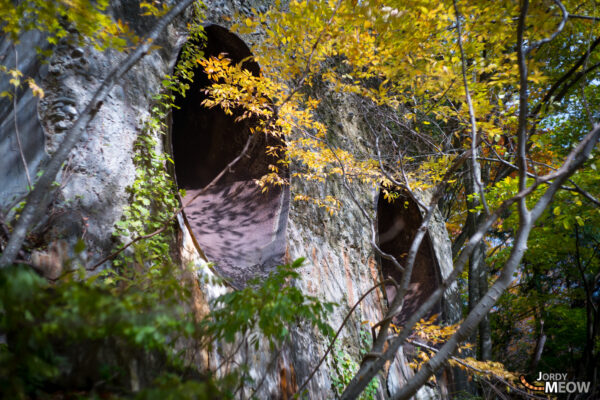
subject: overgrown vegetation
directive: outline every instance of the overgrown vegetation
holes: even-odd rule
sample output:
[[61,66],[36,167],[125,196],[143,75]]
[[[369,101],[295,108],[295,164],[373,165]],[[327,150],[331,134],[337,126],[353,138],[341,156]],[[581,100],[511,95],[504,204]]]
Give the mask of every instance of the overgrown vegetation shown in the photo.
[[[336,341],[332,354],[332,362],[334,374],[330,377],[332,381],[333,388],[337,396],[341,396],[343,391],[359,368],[359,365],[343,347],[341,343]],[[368,329],[363,326],[359,332],[360,340],[359,356],[362,357],[366,354],[367,350],[371,345],[371,335]],[[361,394],[359,400],[372,400],[376,398],[379,382],[378,377],[374,377],[369,384]]]
[[[121,221],[117,222],[117,229],[114,234],[125,242],[148,235],[142,248],[146,251],[144,258],[152,264],[171,263],[171,247],[174,231],[172,222],[180,205],[177,196],[177,187],[171,175],[173,161],[163,149],[168,127],[167,121],[170,111],[175,105],[176,95],[184,96],[192,79],[195,63],[204,56],[200,46],[205,38],[202,23],[204,19],[204,4],[197,1],[194,5],[194,17],[187,27],[190,38],[183,47],[173,75],[166,75],[162,81],[162,91],[153,97],[155,103],[147,120],[143,122],[143,127],[134,145],[134,164],[136,168],[136,175],[134,183],[126,189],[131,197],[130,204],[124,209]],[[159,15],[161,11],[147,3],[142,3],[151,15]],[[132,262],[130,256],[124,262]]]
[[[388,192],[401,188],[417,201],[425,216],[421,228],[425,230],[436,206],[442,207],[453,235],[454,269],[446,285],[465,272],[465,319],[395,396],[406,399],[415,393],[467,338],[475,342],[478,360],[487,362],[495,357],[508,362],[505,351],[492,352],[493,338],[500,345],[504,327],[524,331],[535,328],[527,351],[519,350],[529,362],[514,365],[534,373],[542,365],[549,369],[564,367],[540,362],[549,321],[558,330],[567,308],[586,320],[576,325],[581,340],[585,331],[585,345],[571,346],[571,354],[582,360],[585,368],[571,361],[572,377],[597,382],[598,303],[591,295],[598,287],[597,229],[588,227],[598,216],[597,176],[598,104],[598,12],[593,2],[545,1],[495,2],[395,2],[334,0],[325,2],[292,1],[286,9],[277,7],[251,18],[243,18],[237,29],[244,33],[259,31],[267,38],[254,49],[257,61],[265,67],[262,79],[245,79],[242,69],[223,58],[208,60],[202,64],[214,80],[207,106],[241,107],[271,122],[262,130],[271,135],[284,130],[288,157],[302,166],[293,177],[320,182],[337,178],[367,221],[375,222],[375,216],[356,200],[354,186],[357,182]],[[406,292],[423,233],[415,235],[410,252],[395,264],[405,274],[388,314],[381,321],[381,330],[371,349],[382,356],[365,358],[359,371],[345,389],[342,399],[355,398],[390,359],[443,290],[439,290],[407,322],[392,344],[388,343],[390,323]],[[326,85],[331,94],[355,98],[367,112],[359,120],[367,146],[332,139],[327,127],[318,121],[319,98],[313,97],[312,85]],[[336,199],[301,192],[295,198],[312,201],[332,212],[338,209]],[[528,304],[515,322],[510,309],[511,300]],[[492,308],[506,288],[510,299],[499,309]],[[574,243],[570,250],[557,255],[556,242]],[[414,188],[430,190],[432,200],[422,201]],[[487,314],[493,312],[494,336]],[[559,228],[565,233],[547,242]],[[485,369],[494,370],[498,365],[490,361]],[[576,338],[561,333],[569,344]],[[274,99],[274,107],[266,106],[266,99]],[[544,257],[535,257],[536,251],[546,252]],[[556,304],[557,293],[565,300]],[[514,286],[513,277],[523,278]]]
[[[394,397],[408,399],[443,365],[457,363],[483,377],[491,371],[501,378],[510,379],[497,359],[523,372],[568,372],[572,378],[598,383],[600,300],[598,166],[600,33],[596,3],[550,0],[530,1],[357,1],[347,0],[277,2],[268,12],[239,17],[238,31],[245,33],[259,32],[264,39],[253,51],[264,72],[256,78],[223,56],[204,60],[197,40],[185,48],[174,77],[165,77],[164,89],[136,144],[136,182],[129,189],[132,201],[118,227],[117,236],[134,245],[108,269],[91,277],[73,272],[50,284],[23,267],[11,267],[36,216],[44,208],[57,172],[111,86],[157,40],[160,30],[143,43],[121,22],[107,16],[108,1],[0,1],[0,29],[14,44],[27,31],[43,30],[52,46],[73,29],[82,41],[102,50],[110,47],[131,52],[123,70],[116,68],[85,112],[77,120],[18,215],[1,259],[0,330],[7,335],[1,350],[3,389],[20,398],[74,387],[95,395],[130,396],[142,381],[129,366],[141,362],[162,363],[166,373],[147,378],[137,397],[158,398],[173,392],[185,396],[232,396],[246,376],[193,376],[187,359],[177,351],[179,342],[189,339],[201,342],[247,340],[246,333],[257,329],[275,349],[289,336],[289,326],[302,317],[324,334],[331,331],[323,321],[332,307],[287,285],[299,263],[281,268],[273,278],[217,299],[214,310],[202,323],[193,322],[181,307],[190,295],[181,284],[181,271],[170,251],[173,219],[177,205],[173,183],[166,173],[168,160],[156,147],[175,93],[183,94],[194,67],[200,64],[213,81],[204,106],[246,110],[239,119],[258,119],[257,133],[285,138],[285,147],[286,163],[296,162],[293,178],[321,183],[336,179],[368,225],[377,218],[357,200],[352,186],[358,183],[389,194],[400,191],[414,197],[425,217],[407,255],[394,263],[403,274],[368,353],[359,366],[337,349],[335,388],[344,400],[373,393],[372,380],[415,331],[432,333],[419,347],[415,373]],[[442,209],[453,240],[454,268],[442,286],[399,328],[391,324],[408,290],[415,258],[436,207]],[[320,101],[309,88],[316,84],[326,86],[329,94],[361,100],[362,144],[333,139],[330,130],[317,118]],[[459,275],[464,278],[464,320],[456,327],[419,326],[419,321]],[[37,83],[16,69],[0,66],[12,89],[0,95],[15,99],[18,87],[26,83],[36,96],[44,96]],[[311,201],[334,216],[343,203],[331,194],[296,193],[296,200]],[[65,381],[87,355],[100,358],[87,378],[71,384]],[[478,359],[465,366],[451,356],[467,339],[475,343]],[[171,10],[164,4],[141,2],[142,13],[163,22]],[[288,184],[274,166],[259,184]],[[490,384],[489,390],[506,396],[510,386]],[[189,27],[195,40],[202,37],[199,19]],[[432,197],[425,202],[415,189],[430,191]],[[373,242],[375,252],[385,256]]]
[[88,278],[83,270],[52,285],[24,265],[0,270],[0,330],[7,340],[0,347],[0,393],[3,398],[19,399],[52,396],[80,396],[124,398],[179,398],[200,399],[231,398],[245,365],[224,373],[219,370],[202,370],[189,355],[187,345],[199,346],[196,351],[210,351],[213,345],[222,341],[232,343],[253,333],[256,342],[266,338],[273,348],[278,347],[288,339],[291,326],[302,322],[317,328],[326,336],[332,331],[326,322],[333,305],[303,294],[288,283],[290,279],[296,279],[302,260],[283,266],[263,282],[254,281],[244,290],[223,295],[215,300],[213,311],[201,321],[196,321],[185,305],[192,301],[189,290],[182,284],[182,270],[171,264],[155,265],[149,268],[135,268],[143,263],[143,259],[136,259],[137,263],[129,264],[119,271],[107,270]]
[[[1,395],[6,398],[21,398],[55,396],[79,396],[152,399],[175,398],[204,399],[231,398],[241,379],[254,384],[240,373],[248,368],[244,364],[224,372],[218,368],[212,371],[196,363],[196,357],[190,357],[186,346],[195,346],[198,352],[209,352],[216,343],[244,341],[252,331],[256,346],[264,337],[274,349],[286,341],[292,325],[302,323],[317,327],[326,336],[332,331],[326,321],[333,307],[333,303],[321,303],[316,297],[306,296],[288,282],[298,278],[297,270],[302,263],[302,259],[281,267],[267,279],[252,281],[246,289],[221,296],[214,301],[211,312],[198,322],[189,309],[191,291],[184,266],[178,265],[173,256],[173,219],[179,206],[176,187],[169,173],[170,158],[162,150],[160,140],[167,130],[166,120],[177,94],[184,95],[198,59],[202,58],[202,3],[195,3],[195,22],[188,24],[191,40],[185,45],[173,76],[163,77],[163,92],[155,97],[156,103],[134,146],[135,181],[127,190],[131,197],[130,205],[125,208],[114,235],[121,242],[127,243],[143,237],[115,259],[112,265],[90,275],[81,259],[69,260],[68,273],[52,284],[22,265],[0,269],[0,331],[7,336],[0,349]],[[165,12],[144,2],[147,13],[157,16]],[[64,34],[60,23],[49,40],[60,39]],[[104,46],[123,45],[122,41],[111,41]],[[41,9],[47,18],[53,17],[47,9]],[[85,248],[82,243],[76,249],[79,255]],[[58,9],[55,18],[62,18],[62,9]],[[83,28],[80,32],[84,37],[91,35]],[[99,4],[99,11],[103,11],[107,4]],[[107,24],[104,13],[100,24]]]

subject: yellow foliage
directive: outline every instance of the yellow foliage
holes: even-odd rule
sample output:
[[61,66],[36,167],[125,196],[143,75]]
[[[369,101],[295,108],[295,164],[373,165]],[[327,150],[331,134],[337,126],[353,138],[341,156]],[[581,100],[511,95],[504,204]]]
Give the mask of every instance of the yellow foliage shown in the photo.
[[168,12],[170,8],[166,2],[162,2],[155,0],[151,2],[145,1],[141,1],[139,7],[143,11],[141,15],[144,16],[151,16],[160,17],[164,15]]
[[[407,340],[414,345],[418,351],[415,359],[408,364],[414,369],[418,369],[434,355],[436,347],[444,344],[456,331],[459,327],[460,323],[445,326],[434,324],[439,315],[433,315],[427,320],[421,319],[415,326],[413,337],[419,338]],[[471,357],[463,358],[453,357],[449,359],[449,364],[460,368],[473,375],[500,378],[510,383],[517,383],[519,374],[507,370],[502,363],[491,361],[479,361]],[[391,323],[392,328],[396,333],[400,333],[401,328]],[[461,350],[468,350],[473,345],[467,344],[460,347]]]
[[506,370],[503,364],[499,362],[489,361],[479,361],[471,357],[468,357],[464,359],[452,358],[449,360],[449,364],[460,368],[470,373],[486,377],[499,377],[511,383],[517,383],[519,374],[517,373]]
[[[385,2],[378,0],[359,2],[348,0],[334,0],[321,2],[291,1],[287,7],[276,6],[266,12],[236,17],[237,21],[233,28],[244,34],[260,32],[263,39],[253,50],[255,60],[262,68],[261,76],[256,77],[222,55],[208,60],[198,60],[214,83],[207,91],[208,99],[203,103],[208,107],[218,106],[232,115],[234,109],[243,111],[237,119],[257,118],[261,122],[254,131],[283,138],[286,143],[285,159],[299,166],[294,177],[310,181],[323,182],[332,177],[392,188],[389,176],[425,190],[442,182],[448,169],[456,159],[455,152],[446,152],[449,138],[456,141],[455,150],[466,150],[471,147],[469,110],[464,106],[465,92],[462,82],[462,60],[456,46],[455,11],[451,1],[418,0]],[[483,156],[504,155],[513,150],[517,121],[515,89],[519,74],[514,46],[519,9],[518,2],[503,0],[494,3],[460,0],[458,4],[464,18],[462,41],[468,64],[469,89],[479,130],[487,142],[481,144]],[[351,148],[357,144],[334,145],[328,137],[330,133],[317,115],[322,101],[315,93],[315,84],[332,93],[360,96],[375,106],[397,115],[412,134],[426,139],[436,150],[424,159],[410,160],[401,154],[389,162],[383,160],[390,176],[382,172],[374,150],[359,156]],[[556,27],[556,18],[538,5],[532,7],[527,21],[536,27],[528,33],[528,40],[537,40],[548,35]],[[541,61],[531,58],[528,64],[532,100],[538,98],[549,81]],[[534,160],[553,157],[539,151]],[[384,191],[384,197],[391,201],[390,193]],[[272,178],[262,180],[266,186]]]

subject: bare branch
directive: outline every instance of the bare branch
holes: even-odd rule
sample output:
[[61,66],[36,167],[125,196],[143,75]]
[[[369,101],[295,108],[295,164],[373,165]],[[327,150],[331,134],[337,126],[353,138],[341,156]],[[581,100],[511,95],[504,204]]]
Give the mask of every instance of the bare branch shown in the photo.
[[[500,216],[512,205],[528,196],[542,184],[557,179],[554,184],[560,186],[565,179],[584,163],[600,136],[600,124],[587,135],[579,146],[570,153],[561,169],[542,177],[531,185],[504,202],[481,223],[460,254],[451,273],[407,321],[399,335],[391,341],[387,349],[379,359],[370,362],[356,374],[342,395],[342,399],[352,399],[359,395],[370,381],[384,365],[388,361],[392,360],[400,347],[410,335],[415,325],[441,297],[446,289],[453,283],[463,270],[470,255],[485,233]],[[528,232],[531,228],[534,220],[530,219],[527,224],[528,230],[519,230],[513,246],[513,251],[505,266],[501,277],[489,290],[469,315],[455,336],[440,350],[440,354],[430,361],[435,363],[423,369],[404,387],[396,398],[405,399],[411,396],[446,360],[447,356],[453,353],[459,342],[468,337],[472,330],[489,310],[503,290],[502,286],[507,286],[512,280],[512,272],[507,270],[516,268],[525,249],[514,250],[519,246],[525,246]],[[537,216],[538,212],[532,212],[532,216]]]
[[[560,0],[554,0],[554,2],[560,9],[562,14],[562,18],[556,30],[548,37],[542,39],[536,42],[531,43],[526,49],[525,52],[527,54],[533,50],[540,47],[540,46],[553,40],[561,33],[564,28],[566,22],[569,16],[569,14],[564,6]],[[526,11],[528,7],[528,4],[523,7]],[[527,13],[525,10],[525,16]]]
[[[600,206],[600,201],[596,198],[590,193],[582,188],[578,185],[569,177],[568,182],[574,186],[572,187],[561,185],[561,189],[580,194],[582,195],[597,206]],[[512,169],[517,170],[517,166],[501,158],[492,158],[480,157],[480,159],[493,162],[499,162]],[[539,164],[551,169],[556,170],[557,169],[547,164],[532,161],[532,163]],[[533,174],[534,173],[527,172],[527,176],[533,178],[538,178],[538,176]]]
[[[564,83],[585,63],[589,56],[595,49],[600,43],[600,36],[594,40],[586,51],[570,69],[566,72],[552,85],[548,91],[544,96],[541,102],[536,106],[532,112],[533,115],[537,115],[543,103],[547,102],[551,99],[558,88]],[[560,99],[562,97],[556,96]]]
[[[16,138],[20,156],[25,172],[28,184],[28,191],[31,191],[33,187],[27,162],[24,155],[22,144],[20,137],[20,132],[18,127],[17,104],[17,86],[14,86],[13,97],[12,95],[13,105],[13,112],[14,126]],[[17,50],[16,45],[13,45],[14,54],[15,58],[15,68],[18,68],[18,54]]]
[[391,283],[396,284],[393,280],[387,279],[372,287],[359,298],[359,299],[348,312],[345,317],[342,323],[336,332],[330,344],[322,357],[315,367],[309,375],[305,382],[300,386],[295,395],[299,395],[313,377],[324,361],[332,349],[342,329],[345,325],[349,319],[352,314],[361,302],[373,291],[379,287],[386,284]]
[[[512,282],[514,273],[523,256],[527,246],[527,240],[534,223],[549,204],[554,194],[566,179],[583,164],[600,138],[600,125],[597,125],[568,156],[559,172],[551,174],[556,178],[535,205],[532,211],[527,213],[521,221],[510,255],[499,278],[470,313],[457,331],[440,350],[438,354],[433,358],[394,396],[395,400],[406,399],[414,394],[436,370],[440,368],[447,359],[456,349],[459,343],[466,339],[482,318],[486,315],[502,293]],[[521,202],[524,198],[524,192],[510,200]],[[537,182],[526,189],[526,193],[539,184]],[[476,234],[483,234],[482,226]],[[548,174],[543,180],[546,182],[550,179]],[[457,267],[462,266],[459,258]],[[474,242],[472,237],[469,244]],[[404,328],[402,334],[408,328]],[[393,344],[389,348],[395,348]],[[464,250],[461,259],[465,252]]]
[[555,100],[558,101],[565,97],[568,92],[580,79],[594,70],[600,67],[600,62],[592,65],[580,72],[576,74],[570,82],[562,88],[560,92],[556,96]]
[[361,212],[361,213],[369,223],[371,231],[370,243],[379,256],[392,262],[395,268],[401,272],[405,272],[405,267],[401,265],[395,257],[381,250],[377,243],[376,223],[355,196],[347,181],[347,176],[344,164],[340,159],[335,151],[327,141],[306,133],[310,138],[320,141],[326,145],[336,159],[342,171],[342,178],[344,187],[350,195],[352,200]]
[[578,15],[570,14],[569,13],[568,18],[573,19],[581,19],[595,21],[600,21],[600,17],[589,16],[585,15]]

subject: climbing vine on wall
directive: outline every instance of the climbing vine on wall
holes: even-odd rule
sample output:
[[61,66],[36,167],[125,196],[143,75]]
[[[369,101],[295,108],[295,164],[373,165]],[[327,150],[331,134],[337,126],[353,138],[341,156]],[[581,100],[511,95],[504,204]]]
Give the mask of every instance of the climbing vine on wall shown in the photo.
[[[340,396],[358,369],[359,365],[348,352],[343,349],[343,345],[339,342],[336,342],[332,354],[333,373],[330,377],[332,382],[332,386],[336,394]],[[359,331],[360,339],[360,346],[359,355],[361,358],[367,353],[367,349],[370,348],[372,340],[370,331],[363,325]],[[374,400],[379,386],[379,381],[376,376],[369,384],[361,394],[359,400]]]
[[[144,258],[155,263],[170,262],[170,247],[174,231],[172,224],[169,224],[179,206],[177,195],[177,188],[173,178],[169,173],[169,163],[173,164],[173,161],[164,150],[163,144],[169,128],[167,122],[170,111],[175,105],[175,98],[177,94],[184,96],[193,77],[194,60],[202,57],[201,44],[205,37],[202,25],[204,4],[198,1],[194,5],[194,19],[188,26],[190,38],[183,47],[180,58],[173,75],[165,75],[162,82],[162,92],[154,96],[155,105],[152,109],[150,115],[143,125],[134,146],[134,164],[136,168],[135,182],[126,189],[131,197],[131,202],[124,210],[121,221],[117,222],[114,235],[126,241],[134,237],[148,236],[164,227],[162,232],[145,239],[145,245],[137,251],[145,251]],[[131,260],[131,256],[122,256],[126,262]]]

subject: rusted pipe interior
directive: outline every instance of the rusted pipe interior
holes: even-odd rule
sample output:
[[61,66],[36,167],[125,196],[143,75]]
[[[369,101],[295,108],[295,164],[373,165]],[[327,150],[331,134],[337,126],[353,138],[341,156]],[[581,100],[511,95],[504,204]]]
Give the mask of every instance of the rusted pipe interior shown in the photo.
[[[249,279],[259,276],[265,276],[283,261],[285,250],[285,236],[289,206],[289,187],[272,187],[264,194],[254,181],[269,172],[268,166],[278,161],[265,153],[266,147],[280,144],[277,139],[257,133],[251,147],[244,157],[211,188],[183,211],[197,241],[208,260],[215,263],[215,269],[236,287],[243,287]],[[211,83],[200,66],[195,69],[193,82],[185,97],[178,97],[172,118],[172,141],[177,182],[179,187],[186,190],[185,202],[199,192],[233,160],[240,154],[250,134],[250,128],[257,124],[256,120],[235,121],[241,110],[234,111],[234,115],[227,115],[220,107],[206,108],[200,104],[206,98],[205,89]],[[223,27],[211,25],[205,28],[207,38],[203,48],[206,58],[224,53],[236,64],[252,54],[241,39]],[[242,66],[256,76],[260,73],[258,63],[246,60]]]
[[[380,192],[377,208],[378,237],[381,250],[396,257],[399,262],[404,265],[413,239],[422,221],[422,215],[415,201],[407,196],[401,196],[390,204]],[[430,237],[426,234],[419,248],[413,269],[410,286],[405,298],[402,310],[395,320],[395,324],[402,325],[440,284],[439,269],[433,250]],[[381,265],[383,278],[391,277],[400,284],[403,274],[388,260],[382,258]],[[396,291],[393,285],[386,285],[386,296],[389,304],[393,301]],[[427,316],[441,313],[441,303],[437,303]]]

